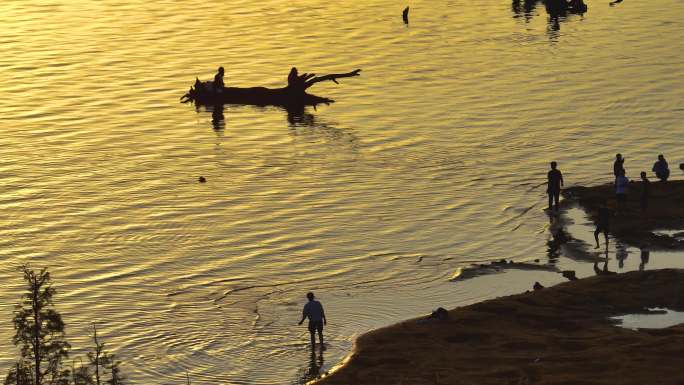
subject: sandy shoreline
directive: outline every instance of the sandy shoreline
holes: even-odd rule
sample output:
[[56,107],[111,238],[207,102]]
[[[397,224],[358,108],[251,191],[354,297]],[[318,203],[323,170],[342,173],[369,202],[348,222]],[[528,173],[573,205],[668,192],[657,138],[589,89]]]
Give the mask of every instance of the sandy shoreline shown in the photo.
[[[315,383],[320,384],[612,384],[684,384],[684,374],[677,370],[684,360],[684,324],[664,329],[634,331],[617,327],[607,317],[642,312],[645,308],[664,307],[684,312],[684,270],[665,269],[613,275],[602,275],[565,283],[538,291],[498,298],[449,311],[449,321],[413,319],[367,333],[357,339],[354,351],[344,363]],[[626,210],[612,222],[611,236],[631,246],[665,250],[684,250],[684,241],[679,233],[684,227],[684,181],[671,181],[666,184],[654,182],[648,210],[642,211],[639,205],[640,182],[631,183]],[[613,186],[609,184],[593,187],[573,187],[566,190],[564,208],[579,204],[593,221],[597,209],[605,198],[611,199]],[[492,266],[480,265],[471,274],[486,273]],[[666,234],[657,230],[680,229]]]
[[662,329],[636,331],[617,327],[607,317],[642,312],[645,308],[662,307],[684,312],[684,270],[665,269],[659,270],[600,276],[560,284],[551,288],[491,300],[449,311],[449,321],[414,319],[368,333],[358,338],[355,350],[343,367],[317,382],[323,384],[538,384],[680,384],[684,382],[684,373],[680,370],[684,355],[684,324]]

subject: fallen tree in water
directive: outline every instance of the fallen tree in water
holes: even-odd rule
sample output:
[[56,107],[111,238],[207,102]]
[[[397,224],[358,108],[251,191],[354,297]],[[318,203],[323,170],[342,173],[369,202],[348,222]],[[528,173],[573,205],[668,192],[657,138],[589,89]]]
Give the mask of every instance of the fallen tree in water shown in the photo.
[[213,81],[201,81],[197,78],[194,85],[181,99],[182,103],[193,102],[204,105],[241,104],[265,106],[269,105],[286,107],[325,104],[335,102],[331,99],[306,93],[306,90],[317,83],[330,80],[339,85],[337,80],[341,78],[360,76],[360,69],[345,73],[328,74],[321,76],[306,73],[299,75],[296,68],[292,68],[288,77],[288,86],[280,88],[252,87],[247,88],[237,87],[215,87]]

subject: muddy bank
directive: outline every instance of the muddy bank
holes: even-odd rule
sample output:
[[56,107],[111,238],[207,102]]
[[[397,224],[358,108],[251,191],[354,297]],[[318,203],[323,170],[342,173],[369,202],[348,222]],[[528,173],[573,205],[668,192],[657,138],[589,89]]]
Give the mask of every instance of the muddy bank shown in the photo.
[[663,307],[684,312],[684,270],[666,269],[613,275],[605,275],[564,283],[537,291],[500,298],[449,311],[449,319],[444,321],[415,319],[365,334],[357,340],[355,351],[343,367],[317,382],[324,385],[341,384],[549,384],[684,384],[684,373],[680,369],[684,359],[684,324],[664,329],[635,331],[618,327],[608,317],[623,314],[641,312],[646,308]]
[[[684,181],[651,182],[651,191],[647,209],[642,210],[640,203],[640,194],[642,187],[642,181],[630,183],[624,210],[611,218],[610,230],[612,235],[627,244],[637,247],[646,246],[652,249],[684,249],[684,235],[679,232],[663,233],[656,231],[665,229],[672,230],[684,230]],[[607,198],[609,207],[616,208],[614,185],[610,184],[588,187],[578,186],[565,189],[562,193],[566,199],[564,205],[578,203],[588,214],[595,224],[598,218],[598,208]]]
[[483,275],[504,273],[509,270],[547,271],[550,272],[559,272],[558,268],[554,266],[546,264],[540,264],[540,260],[536,259],[534,263],[522,262],[516,262],[511,260],[501,259],[501,260],[488,263],[473,264],[473,265],[460,269],[452,276],[451,281],[461,281],[478,277]]

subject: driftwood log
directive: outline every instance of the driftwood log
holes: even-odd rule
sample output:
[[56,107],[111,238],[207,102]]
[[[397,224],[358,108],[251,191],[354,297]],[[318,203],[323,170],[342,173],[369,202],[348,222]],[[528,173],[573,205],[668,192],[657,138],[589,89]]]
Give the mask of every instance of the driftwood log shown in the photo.
[[181,101],[185,103],[190,102],[206,105],[231,104],[241,104],[265,106],[269,105],[291,107],[332,103],[335,100],[310,94],[305,91],[319,82],[330,81],[339,84],[337,79],[359,76],[361,71],[360,69],[345,73],[338,73],[319,76],[306,73],[299,75],[296,68],[292,68],[288,77],[288,86],[280,88],[252,87],[247,88],[235,87],[215,88],[212,80],[203,82],[198,79],[186,94],[181,97]]

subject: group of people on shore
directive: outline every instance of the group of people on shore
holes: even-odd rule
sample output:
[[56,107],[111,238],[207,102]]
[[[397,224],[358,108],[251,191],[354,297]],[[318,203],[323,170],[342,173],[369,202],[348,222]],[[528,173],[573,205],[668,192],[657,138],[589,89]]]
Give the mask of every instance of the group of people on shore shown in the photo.
[[[321,349],[324,349],[323,338],[323,328],[327,321],[322,304],[316,300],[313,293],[309,292],[307,296],[308,301],[302,310],[302,318],[299,322],[299,326],[308,318],[309,322],[308,327],[312,349],[315,345],[316,333],[319,338]],[[547,176],[548,211],[558,211],[560,193],[564,183],[562,172],[558,168],[557,161],[552,161]],[[613,171],[615,178],[615,196],[618,206],[618,211],[624,208],[629,183],[624,166],[625,158],[618,152],[613,163]],[[612,212],[608,206],[606,201],[599,207],[597,224],[594,236],[596,243],[596,248],[599,248],[599,234],[604,233],[606,247],[608,246],[610,223]],[[651,169],[661,182],[666,182],[670,175],[669,167],[665,158],[661,153]],[[640,171],[641,183],[641,207],[643,211],[647,208],[650,194],[650,182],[645,171]]]
[[[615,177],[616,195],[616,199],[618,206],[618,211],[623,211],[629,183],[624,166],[625,158],[618,152],[613,165],[613,172]],[[669,179],[670,173],[669,166],[664,156],[660,154],[652,169],[656,176],[661,182],[665,182]],[[640,178],[642,182],[641,187],[640,204],[642,211],[647,209],[650,196],[650,182],[645,171],[640,171]]]
[[[624,211],[627,194],[630,181],[626,176],[626,171],[624,167],[625,159],[621,153],[617,153],[613,164],[613,168],[615,192],[616,209],[618,213]],[[561,189],[564,184],[562,173],[558,168],[557,162],[553,161],[550,164],[551,169],[547,175],[548,211],[558,211],[559,207],[559,197]],[[596,228],[594,235],[596,242],[596,248],[599,248],[599,234],[603,232],[607,247],[608,243],[608,234],[610,227],[610,220],[612,212],[608,205],[607,199],[599,208]],[[641,183],[640,206],[643,212],[648,208],[651,191],[650,181],[645,171],[641,171],[640,175]],[[669,166],[664,156],[660,154],[652,169],[656,176],[661,182],[665,182],[669,179],[670,173]]]
[[[561,172],[557,167],[557,162],[553,160],[550,164],[551,169],[547,174],[547,183],[548,207],[549,211],[558,210],[559,204],[559,198],[561,189],[564,185],[563,177]],[[624,203],[626,196],[629,183],[624,166],[625,159],[622,154],[618,153],[613,164],[613,173],[615,177],[614,184],[616,189],[615,196],[619,206]],[[657,161],[653,165],[652,170],[661,182],[665,182],[669,179],[670,173],[669,166],[663,154],[660,154]],[[640,176],[642,183],[641,206],[644,210],[648,205],[650,182],[645,171],[641,171]]]

